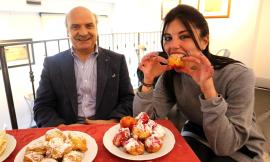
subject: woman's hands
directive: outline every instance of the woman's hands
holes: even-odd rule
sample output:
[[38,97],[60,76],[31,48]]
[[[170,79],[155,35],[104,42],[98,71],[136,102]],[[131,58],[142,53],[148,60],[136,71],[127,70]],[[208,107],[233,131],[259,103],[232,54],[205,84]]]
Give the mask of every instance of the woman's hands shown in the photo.
[[[185,63],[185,66],[180,68],[174,68],[176,72],[182,72],[187,74],[191,76],[196,83],[200,86],[202,92],[203,92],[205,99],[211,98],[217,96],[217,92],[216,92],[213,80],[214,71],[213,67],[207,57],[203,55],[200,51],[196,52],[194,51],[193,53],[187,52],[187,56],[183,57],[182,56],[182,61],[186,62]],[[139,68],[144,74],[144,78],[143,82],[147,84],[153,84],[155,78],[159,76],[166,71],[171,69],[173,68],[166,64],[168,63],[166,59],[157,55],[157,53],[153,52],[151,52],[143,57],[139,66]],[[148,91],[145,87],[141,90],[144,92]],[[164,65],[160,64],[164,62]]]
[[191,76],[196,83],[200,86],[201,90],[203,93],[205,98],[208,99],[206,98],[216,97],[217,95],[217,93],[214,86],[213,79],[214,71],[213,67],[207,57],[205,56],[200,52],[192,52],[194,53],[186,52],[188,53],[187,56],[181,58],[185,62],[185,66],[183,68],[175,69],[178,72],[182,72],[187,74]]
[[[143,82],[147,84],[153,84],[155,78],[159,76],[164,72],[171,69],[171,67],[167,65],[167,60],[164,58],[160,56],[155,52],[151,52],[143,57],[139,65],[139,69],[144,73],[144,80]],[[164,63],[164,65],[160,64],[163,63]]]

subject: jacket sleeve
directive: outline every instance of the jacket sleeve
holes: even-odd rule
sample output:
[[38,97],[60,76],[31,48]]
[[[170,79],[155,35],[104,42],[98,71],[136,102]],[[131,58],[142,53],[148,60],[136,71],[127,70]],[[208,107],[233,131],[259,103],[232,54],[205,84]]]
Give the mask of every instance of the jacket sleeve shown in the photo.
[[132,105],[134,97],[134,95],[133,88],[131,84],[128,70],[124,55],[123,57],[122,55],[120,65],[119,81],[119,85],[116,86],[119,86],[118,101],[116,106],[110,115],[109,118],[119,119],[124,116],[132,116]]
[[227,92],[226,97],[221,95],[213,99],[209,100],[205,100],[200,97],[201,106],[201,110],[203,113],[203,128],[207,139],[211,147],[216,154],[226,156],[238,150],[246,143],[249,138],[249,133],[254,124],[252,121],[253,117],[254,95],[254,86],[255,82],[254,75],[252,71],[247,69],[235,77],[231,79],[227,86]]
[[33,109],[34,113],[34,118],[38,127],[43,127],[56,126],[64,123],[64,120],[60,118],[57,114],[55,110],[56,106],[56,96],[52,87],[51,83],[53,79],[50,74],[50,69],[49,58],[45,58],[44,62],[44,66],[42,71],[41,78],[39,84],[39,88],[37,89],[36,98],[35,100]]

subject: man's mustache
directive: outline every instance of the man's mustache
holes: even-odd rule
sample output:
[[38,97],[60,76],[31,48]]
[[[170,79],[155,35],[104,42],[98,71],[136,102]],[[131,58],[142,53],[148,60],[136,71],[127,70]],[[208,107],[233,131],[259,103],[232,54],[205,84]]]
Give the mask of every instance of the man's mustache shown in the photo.
[[81,41],[86,41],[92,38],[92,36],[90,35],[77,35],[75,38],[76,40]]

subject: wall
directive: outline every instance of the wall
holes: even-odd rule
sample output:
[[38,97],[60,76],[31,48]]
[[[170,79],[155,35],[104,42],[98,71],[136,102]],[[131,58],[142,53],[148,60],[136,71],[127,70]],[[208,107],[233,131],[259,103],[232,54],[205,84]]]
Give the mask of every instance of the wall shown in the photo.
[[112,20],[112,22],[113,32],[117,33],[126,32],[137,32],[160,31],[161,29],[161,0],[127,0],[118,0],[114,5]]
[[213,53],[217,52],[220,48],[228,48],[231,52],[231,57],[241,61],[249,67],[253,68],[253,62],[252,57],[255,52],[254,46],[256,38],[256,25],[258,21],[257,17],[258,17],[260,1],[254,0],[231,0],[231,9],[230,18],[207,19],[209,24],[210,32],[210,48]]
[[37,38],[41,30],[40,19],[38,15],[38,13],[23,12],[17,11],[18,12],[2,11],[0,9],[0,24],[1,28],[0,33],[0,40],[14,39],[14,38],[18,39],[33,38]]
[[[107,3],[102,1],[90,0],[92,1],[86,0],[56,0],[58,1],[52,0],[42,0],[42,5],[30,5],[26,4],[26,0],[0,0],[0,24],[1,28],[0,33],[0,40],[15,39],[31,38],[34,40],[50,39],[58,37],[66,37],[66,32],[56,32],[56,27],[50,27],[42,25],[43,21],[38,13],[66,13],[72,8],[76,6],[84,6],[90,9],[98,15],[111,15],[112,11],[113,5],[112,3]],[[53,25],[60,29],[65,29],[64,23],[60,24],[59,25],[59,21]],[[55,29],[48,33],[47,29]],[[49,38],[46,36],[50,35],[53,37]],[[102,28],[102,30],[108,30],[106,29]],[[58,15],[59,17],[62,15]]]
[[270,1],[268,0],[262,0],[260,11],[258,19],[259,21],[257,24],[256,36],[257,36],[253,43],[254,43],[253,46],[255,46],[255,51],[253,57],[253,66],[256,74],[258,78],[262,78],[263,79],[265,83],[261,83],[263,84],[270,88],[270,72],[269,67],[270,53],[269,47],[270,37],[270,23],[269,18],[270,12],[269,7],[270,9]]
[[0,0],[0,11],[12,11],[33,12],[47,12],[64,13],[68,12],[70,9],[76,6],[84,6],[90,8],[90,9],[98,14],[102,15],[110,13],[110,11],[112,4],[111,2],[107,0],[107,2],[104,0],[41,0],[42,5],[32,5],[26,4],[26,0]]
[[[239,60],[246,64],[249,67],[253,67],[253,55],[255,51],[254,44],[255,44],[254,40],[256,40],[256,31],[258,19],[257,19],[259,11],[260,1],[252,0],[231,0],[231,7],[230,18],[211,18],[207,19],[209,24],[210,32],[210,49],[212,53],[216,53],[220,49],[224,48],[228,48],[231,52],[231,57]],[[146,1],[142,0],[131,0],[127,1],[123,0],[119,0],[114,6],[114,12],[112,17],[113,27],[113,32],[125,32],[148,31],[160,31],[162,23],[161,18],[161,0],[150,0]]]

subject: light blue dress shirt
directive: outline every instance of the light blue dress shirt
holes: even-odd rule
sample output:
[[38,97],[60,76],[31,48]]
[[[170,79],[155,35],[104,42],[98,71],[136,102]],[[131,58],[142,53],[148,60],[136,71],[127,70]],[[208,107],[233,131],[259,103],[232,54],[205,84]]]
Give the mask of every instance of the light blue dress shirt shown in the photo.
[[89,55],[89,56],[85,62],[82,62],[76,54],[76,53],[72,52],[72,54],[74,58],[74,66],[76,81],[77,94],[78,108],[78,119],[91,117],[91,116],[95,115],[96,111],[96,101],[97,81],[97,63],[98,49],[96,46],[95,52]]

